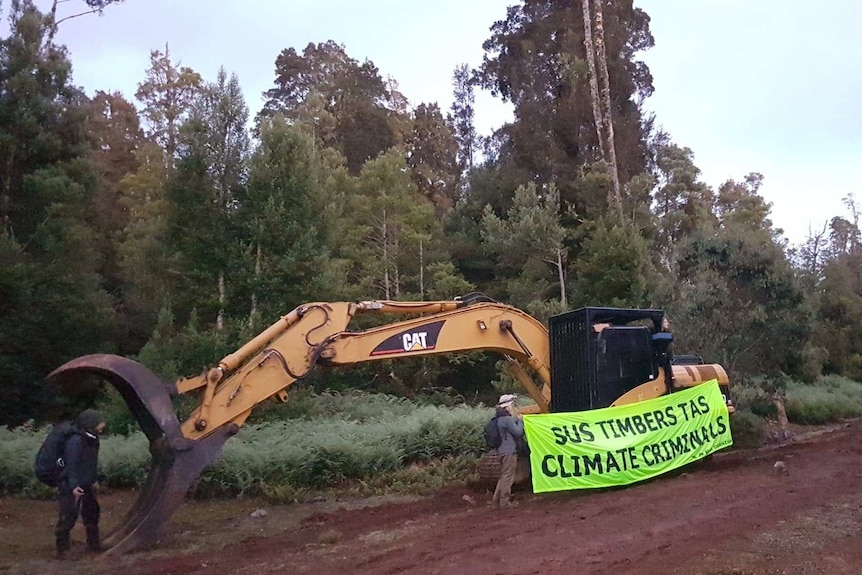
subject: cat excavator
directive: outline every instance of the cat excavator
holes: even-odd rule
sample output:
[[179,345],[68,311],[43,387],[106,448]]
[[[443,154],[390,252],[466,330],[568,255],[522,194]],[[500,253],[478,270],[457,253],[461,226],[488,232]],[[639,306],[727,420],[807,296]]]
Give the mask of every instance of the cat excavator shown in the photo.
[[[119,391],[150,443],[151,463],[149,474],[138,498],[118,527],[104,538],[105,555],[119,555],[155,545],[165,525],[203,469],[216,458],[225,442],[237,433],[258,404],[273,397],[286,402],[290,386],[308,376],[317,367],[347,366],[361,362],[482,350],[502,353],[508,368],[535,404],[522,409],[522,413],[571,412],[639,402],[716,379],[731,410],[727,372],[718,364],[705,364],[697,357],[675,357],[667,352],[670,336],[661,328],[662,310],[585,307],[549,318],[548,326],[524,312],[478,293],[447,301],[389,301],[319,302],[300,305],[202,374],[168,383],[144,366],[128,358],[106,354],[86,355],[67,362],[47,376],[60,385],[72,385],[94,376],[107,381]],[[361,331],[348,331],[348,324],[358,314],[401,315],[408,318]],[[200,394],[199,405],[180,423],[171,398],[190,393]]]

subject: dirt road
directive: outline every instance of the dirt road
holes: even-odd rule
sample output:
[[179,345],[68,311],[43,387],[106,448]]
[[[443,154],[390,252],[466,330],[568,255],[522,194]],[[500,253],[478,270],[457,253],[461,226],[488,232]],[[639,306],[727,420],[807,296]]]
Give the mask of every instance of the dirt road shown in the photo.
[[[520,494],[520,509],[499,511],[484,506],[487,496],[477,491],[455,490],[421,500],[350,509],[327,506],[324,511],[286,519],[275,510],[256,524],[263,536],[252,536],[239,522],[209,521],[208,528],[221,525],[213,534],[203,534],[185,547],[132,555],[112,564],[88,560],[86,572],[123,570],[126,574],[157,575],[204,573],[256,574],[289,572],[313,575],[539,574],[738,575],[862,575],[862,423],[857,422],[782,449],[721,454],[686,472],[629,488],[599,492],[543,495]],[[8,572],[51,572],[60,568],[56,562],[23,563],[8,566]],[[175,536],[182,527],[172,526]]]

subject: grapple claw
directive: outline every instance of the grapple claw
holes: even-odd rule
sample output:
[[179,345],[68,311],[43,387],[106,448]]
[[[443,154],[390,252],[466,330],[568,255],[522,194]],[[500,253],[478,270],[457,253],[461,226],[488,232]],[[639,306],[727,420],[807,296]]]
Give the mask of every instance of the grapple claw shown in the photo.
[[176,390],[142,365],[127,358],[106,354],[95,354],[74,359],[53,371],[48,378],[62,384],[73,384],[83,377],[94,375],[104,378],[116,388],[128,405],[134,417],[150,441],[152,461],[147,480],[137,500],[127,513],[123,523],[103,538],[103,544],[107,549],[104,555],[118,555],[152,546],[158,541],[162,527],[182,503],[188,490],[202,471],[218,454],[226,440],[237,432],[237,426],[227,426],[200,440],[191,440],[184,438],[170,397]]

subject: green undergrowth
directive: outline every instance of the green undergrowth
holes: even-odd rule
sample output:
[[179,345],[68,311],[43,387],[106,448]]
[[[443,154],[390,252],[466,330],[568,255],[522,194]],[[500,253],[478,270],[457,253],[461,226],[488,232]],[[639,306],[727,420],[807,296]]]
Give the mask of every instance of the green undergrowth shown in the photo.
[[320,497],[327,498],[335,494],[340,498],[357,498],[394,493],[419,495],[438,490],[460,486],[479,479],[479,459],[475,456],[458,455],[422,463],[416,463],[395,470],[382,472],[368,478],[348,481],[336,488],[325,488],[319,489],[295,486],[290,484],[262,484],[260,496],[270,502],[280,504],[315,500]]
[[[812,383],[804,383],[789,379],[785,380],[785,409],[789,422],[802,425],[819,425],[862,416],[862,383],[839,376],[830,375],[821,377]],[[733,386],[731,391],[735,404],[743,411],[748,411],[763,418],[772,419],[776,417],[776,407],[773,400],[774,393],[764,378],[754,378],[742,384]]]
[[789,382],[787,392],[786,408],[788,419],[792,422],[802,424],[822,424],[862,416],[862,384],[840,376],[828,376],[821,378],[815,385],[808,385],[796,382]]
[[812,383],[804,383],[790,379],[783,380],[784,387],[778,391],[766,378],[754,378],[744,383],[732,386],[731,393],[738,411],[731,420],[735,447],[740,448],[757,447],[769,438],[768,424],[777,420],[777,408],[774,401],[776,391],[783,392],[785,410],[789,423],[800,425],[823,425],[862,416],[862,383],[839,376],[830,375],[821,377]]
[[[305,397],[295,402],[288,419],[274,419],[271,414],[259,422],[244,426],[238,435],[227,442],[220,457],[205,470],[192,490],[193,496],[253,495],[278,500],[289,500],[304,492],[346,486],[358,491],[379,492],[390,489],[411,492],[432,489],[455,480],[460,474],[462,481],[468,479],[473,463],[484,450],[481,428],[491,413],[487,407],[442,407],[383,395],[356,392],[345,394],[326,394]],[[0,431],[0,492],[46,497],[52,492],[32,477],[32,461],[48,429],[21,428]],[[103,438],[99,460],[109,488],[138,488],[145,482],[150,458],[146,436],[137,432],[109,435]],[[289,415],[282,409],[281,417]]]
[[747,409],[739,409],[731,418],[731,429],[733,440],[733,447],[737,449],[745,449],[758,447],[763,444],[766,437],[766,424],[764,420]]
[[[314,394],[304,392],[293,395],[289,403],[267,407],[226,444],[221,456],[205,470],[191,491],[196,498],[236,495],[260,496],[275,502],[302,500],[328,490],[360,495],[394,492],[416,493],[461,484],[477,477],[478,458],[484,451],[482,427],[491,413],[487,407],[445,407],[424,402],[362,392]],[[800,424],[823,424],[862,415],[862,384],[844,378],[828,376],[810,385],[787,380],[785,406],[790,422]],[[13,430],[0,429],[0,493],[36,497],[50,497],[53,491],[37,482],[32,474],[33,459],[48,430],[24,426]],[[103,438],[100,462],[108,488],[138,488],[145,482],[150,459],[147,440],[139,430],[121,434],[111,434]],[[731,389],[738,411],[731,420],[735,448],[756,447],[767,439],[766,422],[775,416],[772,393],[762,380],[754,379]]]

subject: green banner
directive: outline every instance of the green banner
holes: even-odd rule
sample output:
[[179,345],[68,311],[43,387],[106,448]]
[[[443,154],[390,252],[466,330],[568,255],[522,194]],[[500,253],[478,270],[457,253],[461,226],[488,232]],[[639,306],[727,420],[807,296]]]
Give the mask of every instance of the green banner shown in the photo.
[[524,415],[525,430],[529,446],[533,488],[534,493],[625,485],[651,478],[695,461],[732,444],[727,407],[716,379],[706,383],[658,398],[637,403],[582,412]]

